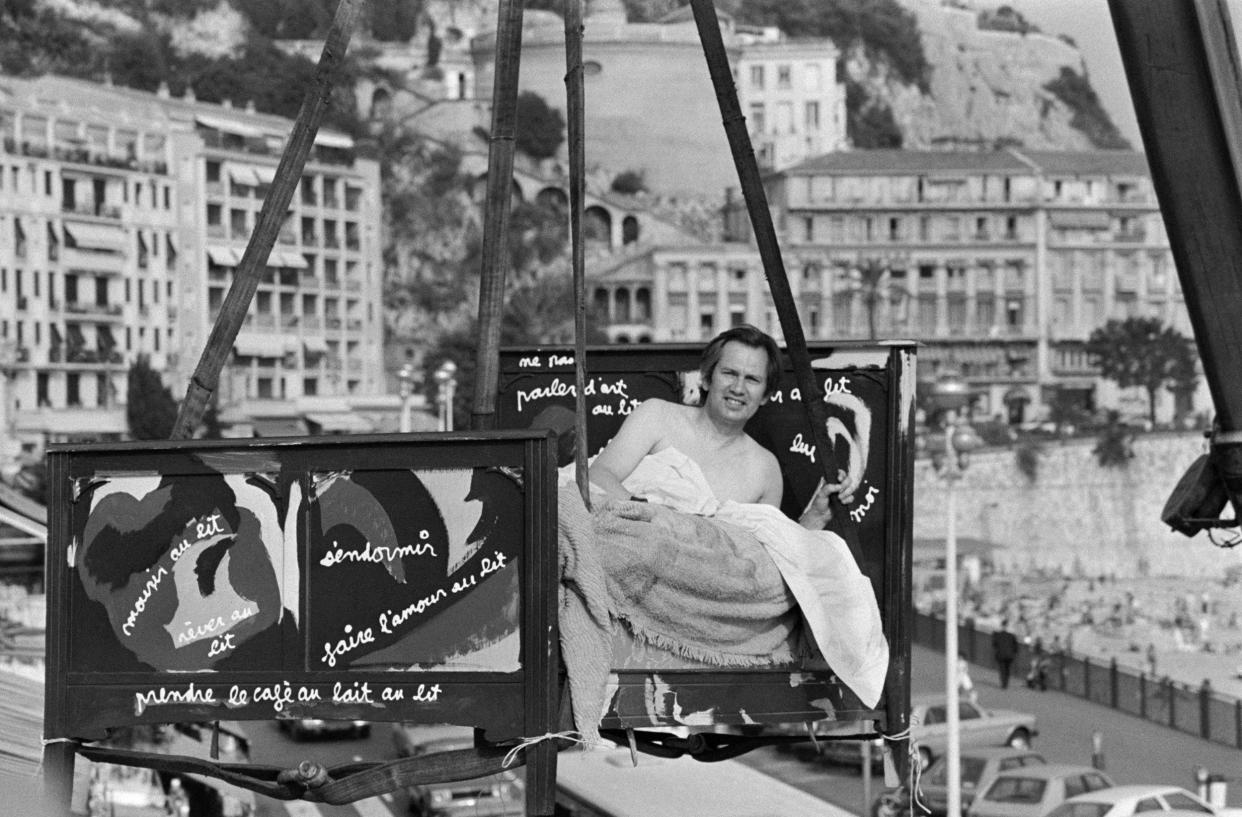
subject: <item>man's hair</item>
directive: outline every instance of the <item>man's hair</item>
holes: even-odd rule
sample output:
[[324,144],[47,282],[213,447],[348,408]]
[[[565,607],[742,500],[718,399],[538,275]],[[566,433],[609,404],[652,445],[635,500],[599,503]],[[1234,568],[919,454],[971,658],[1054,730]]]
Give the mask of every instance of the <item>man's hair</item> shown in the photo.
[[704,394],[725,347],[728,342],[738,342],[748,347],[762,349],[767,354],[767,363],[765,397],[771,397],[778,389],[781,370],[781,360],[779,347],[773,338],[752,325],[742,324],[724,331],[711,340],[703,352],[700,363],[700,371],[704,385],[703,390]]

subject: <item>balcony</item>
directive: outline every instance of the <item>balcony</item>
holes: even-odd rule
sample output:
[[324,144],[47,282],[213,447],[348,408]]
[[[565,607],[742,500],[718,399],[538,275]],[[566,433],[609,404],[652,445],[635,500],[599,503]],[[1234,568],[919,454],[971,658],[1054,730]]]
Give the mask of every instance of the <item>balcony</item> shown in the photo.
[[124,308],[119,304],[103,304],[74,301],[67,301],[64,305],[64,312],[72,314],[113,317],[121,317]]
[[88,202],[76,203],[62,202],[61,209],[63,213],[78,215],[92,216],[118,220],[122,218],[122,210],[120,206],[101,203],[94,203]]
[[[79,364],[110,365],[120,365],[123,361],[122,355],[114,350],[79,348],[68,348],[65,353],[65,362]],[[59,353],[59,347],[53,347],[53,351]],[[49,360],[57,362],[49,353]]]
[[349,318],[346,325],[348,330],[355,331],[360,331],[363,327],[363,320],[360,318]]

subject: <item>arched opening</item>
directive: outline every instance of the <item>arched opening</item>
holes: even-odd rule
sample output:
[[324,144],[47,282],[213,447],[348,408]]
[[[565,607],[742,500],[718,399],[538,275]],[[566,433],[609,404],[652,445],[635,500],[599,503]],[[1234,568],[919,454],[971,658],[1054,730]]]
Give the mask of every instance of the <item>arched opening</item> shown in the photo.
[[611,216],[607,209],[597,205],[586,208],[584,213],[583,224],[584,237],[588,241],[606,243],[610,249],[612,245],[611,234]]
[[607,320],[611,318],[610,297],[608,290],[604,288],[597,288],[594,292],[593,300],[595,310],[597,315]]
[[369,115],[370,119],[375,120],[385,120],[391,118],[392,110],[392,96],[388,89],[383,87],[378,87],[373,93],[371,99]]
[[536,202],[540,205],[563,214],[567,212],[569,203],[567,194],[563,189],[555,187],[545,187],[539,191],[536,197]]
[[616,300],[616,321],[619,323],[630,323],[632,319],[631,302],[630,291],[626,288],[622,287],[617,289],[615,294]]
[[623,245],[628,245],[638,241],[640,232],[637,218],[632,215],[628,215],[623,219],[622,226],[622,237]]
[[651,320],[651,294],[648,288],[642,287],[636,289],[634,295],[634,320],[637,322],[647,322]]

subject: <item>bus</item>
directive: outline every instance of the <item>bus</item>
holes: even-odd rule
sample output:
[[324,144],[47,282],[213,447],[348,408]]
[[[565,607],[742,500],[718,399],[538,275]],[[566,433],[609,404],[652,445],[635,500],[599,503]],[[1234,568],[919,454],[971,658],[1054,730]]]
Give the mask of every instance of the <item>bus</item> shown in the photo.
[[582,750],[569,749],[558,754],[555,817],[853,817],[852,813],[733,759],[706,763],[687,757],[671,759],[641,753],[635,768],[629,748]]

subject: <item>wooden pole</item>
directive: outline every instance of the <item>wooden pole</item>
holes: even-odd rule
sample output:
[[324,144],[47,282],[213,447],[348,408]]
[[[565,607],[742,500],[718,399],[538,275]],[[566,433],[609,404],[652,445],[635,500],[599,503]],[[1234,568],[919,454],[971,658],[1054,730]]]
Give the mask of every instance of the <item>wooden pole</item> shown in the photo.
[[326,106],[338,77],[346,50],[364,0],[340,0],[311,85],[307,91],[276,171],[274,182],[264,202],[255,227],[183,400],[170,439],[190,439],[218,386],[220,372],[227,360],[238,332],[243,323],[273,244],[285,218],[290,200],[299,181]]
[[471,423],[473,430],[488,430],[494,428],[499,372],[499,344],[508,257],[508,235],[515,141],[516,109],[518,87],[523,10],[523,0],[499,0],[496,35],[495,66],[483,237],[478,324],[478,338]]
[[[714,88],[759,252],[807,414],[819,459],[829,483],[839,482],[830,457],[823,455],[830,450],[827,432],[827,413],[822,390],[814,377],[803,331],[784,265],[758,167],[737,96],[714,5],[712,0],[691,0],[691,5]],[[845,510],[838,498],[834,496],[830,507],[835,517]],[[857,561],[862,562],[855,543],[847,539]]]
[[582,56],[583,25],[581,0],[565,0],[565,11],[567,108],[568,112],[570,229],[574,291],[575,336],[575,470],[576,484],[586,506],[590,510],[587,439],[587,411],[585,389],[587,382],[586,357],[586,312],[585,253],[582,224],[584,203],[585,155],[584,143],[585,123],[584,72]]
[[1238,162],[1242,162],[1242,91],[1227,4],[1213,0],[1110,0],[1109,6],[1143,142],[1206,379],[1222,432],[1242,432],[1242,381],[1237,376],[1237,350],[1242,347],[1242,195]]

